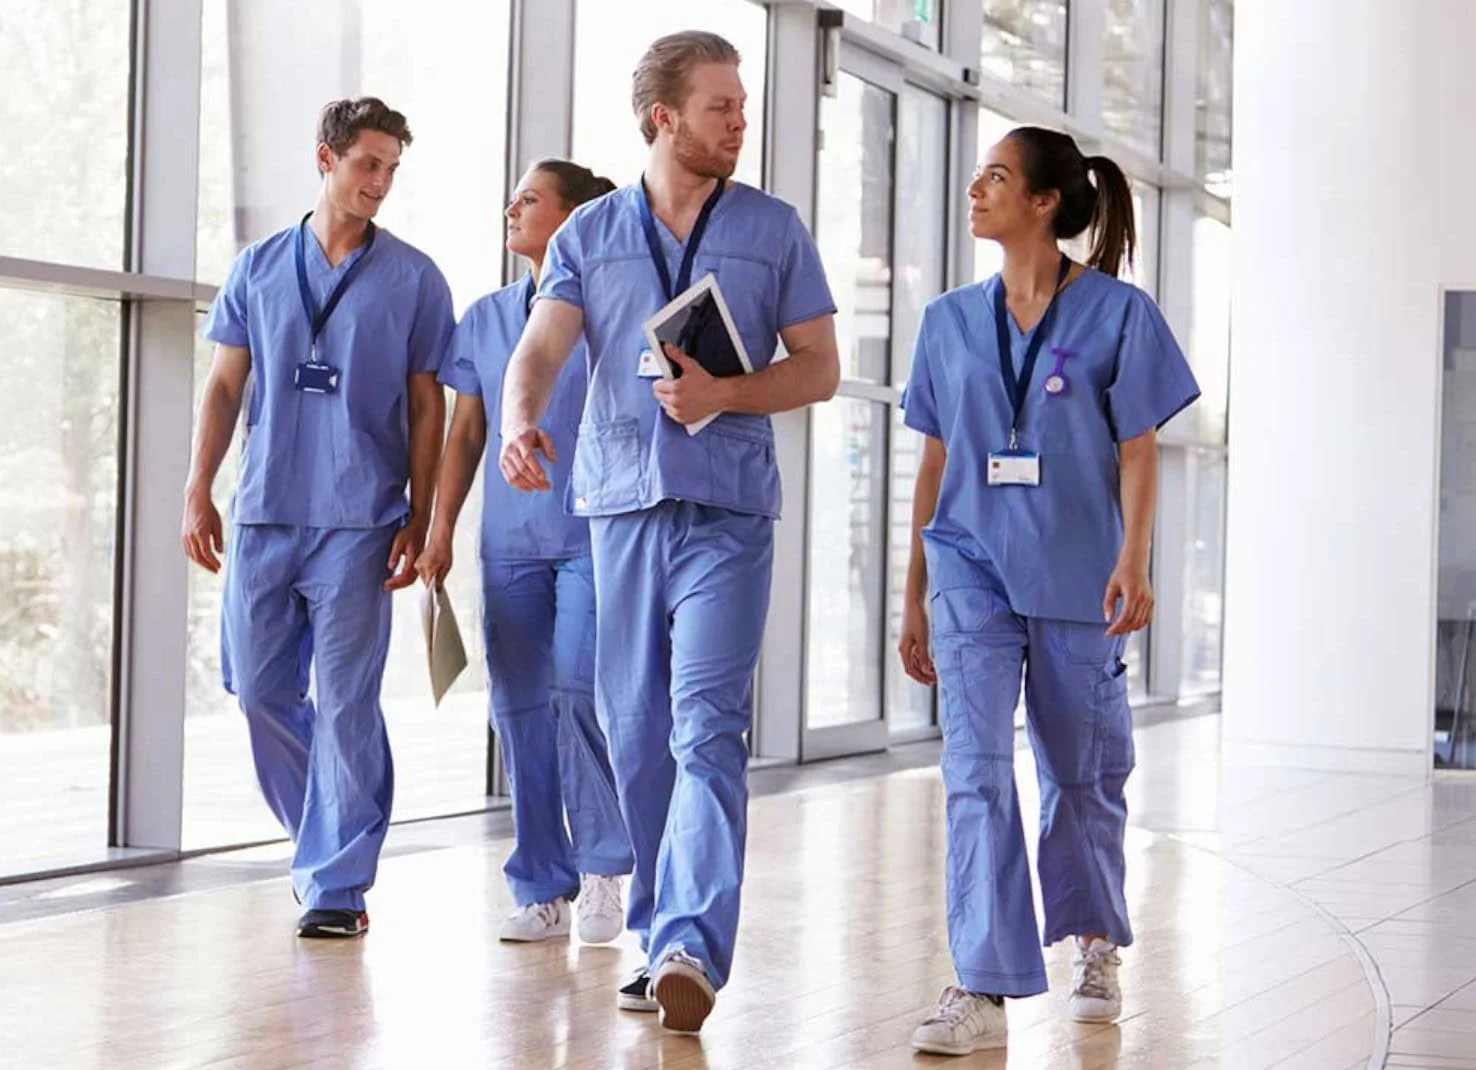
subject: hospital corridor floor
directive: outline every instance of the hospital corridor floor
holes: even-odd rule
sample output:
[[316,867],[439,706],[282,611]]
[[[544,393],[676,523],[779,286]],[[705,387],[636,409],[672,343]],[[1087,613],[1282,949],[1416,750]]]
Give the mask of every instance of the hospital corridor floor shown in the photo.
[[[373,930],[357,942],[298,941],[283,845],[0,888],[0,1067],[285,1070],[289,1068],[789,1068],[994,1067],[1012,1070],[1215,1067],[1349,1070],[1373,1065],[1476,1070],[1476,780],[1347,775],[1228,765],[1219,753],[1217,716],[1166,717],[1138,730],[1138,770],[1129,784],[1128,891],[1138,942],[1123,953],[1124,1016],[1116,1026],[1075,1025],[1066,1016],[1070,948],[1047,951],[1053,992],[1009,1004],[1010,1048],[953,1059],[912,1053],[909,1035],[951,979],[943,903],[943,795],[934,742],[822,765],[755,770],[742,927],[733,977],[699,1038],[664,1033],[653,1016],[617,1011],[614,995],[641,957],[629,935],[612,946],[498,944],[497,925],[512,905],[499,869],[510,848],[505,813],[395,826],[369,901]],[[1016,762],[1028,829],[1035,824],[1034,768],[1025,749]]]

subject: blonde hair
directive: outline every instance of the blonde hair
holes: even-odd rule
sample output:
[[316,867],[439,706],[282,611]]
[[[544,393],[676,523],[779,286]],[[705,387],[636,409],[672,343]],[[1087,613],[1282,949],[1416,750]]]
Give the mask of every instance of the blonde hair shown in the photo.
[[656,140],[657,128],[651,116],[653,105],[660,103],[678,109],[684,105],[690,92],[688,81],[693,69],[702,63],[740,64],[741,57],[737,49],[720,35],[703,31],[684,31],[659,38],[648,49],[637,66],[632,79],[632,102],[634,111],[639,119],[642,134],[648,146]]

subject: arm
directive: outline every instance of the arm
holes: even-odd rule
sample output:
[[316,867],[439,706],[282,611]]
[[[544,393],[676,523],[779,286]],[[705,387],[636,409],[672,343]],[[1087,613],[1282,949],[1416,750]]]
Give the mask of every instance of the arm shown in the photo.
[[410,516],[394,540],[388,566],[394,573],[384,584],[385,590],[391,591],[407,587],[415,580],[417,559],[424,546],[429,523],[445,418],[445,394],[434,372],[416,372],[408,376],[410,459]]
[[486,445],[487,433],[486,415],[482,398],[458,393],[443,454],[437,486],[434,513],[426,549],[419,559],[417,570],[427,585],[441,584],[453,566],[452,543],[457,520],[475,477],[477,467]]
[[214,574],[221,568],[217,555],[224,551],[223,525],[212,499],[213,482],[228,449],[239,415],[251,364],[247,348],[218,344],[215,350],[212,366],[203,390],[197,421],[191,468],[185,490],[185,504],[181,538],[184,551],[191,560]]
[[559,379],[560,371],[569,358],[583,329],[584,315],[581,307],[553,298],[538,299],[511,359],[504,380],[502,407],[502,447],[498,464],[508,484],[523,490],[547,490],[552,488],[536,453],[541,451],[550,461],[558,460],[552,438],[537,426]]
[[916,480],[912,512],[911,548],[905,588],[903,622],[899,649],[904,669],[909,676],[921,683],[930,685],[936,682],[936,672],[929,653],[929,624],[927,616],[927,567],[921,532],[934,517],[947,456],[946,448],[941,440],[926,435],[923,457]]
[[665,347],[668,357],[683,368],[681,379],[657,381],[652,388],[667,414],[679,423],[690,424],[719,411],[767,415],[787,411],[832,398],[840,380],[840,366],[833,316],[828,314],[791,325],[779,332],[789,358],[771,362],[766,368],[750,374],[718,379],[711,376],[696,362],[669,344]]
[[[1151,620],[1154,602],[1149,575],[1153,524],[1155,518],[1157,483],[1157,433],[1150,431],[1122,443],[1119,448],[1120,466],[1120,493],[1124,524],[1124,541],[1120,556],[1104,597],[1104,619],[1110,623],[1107,635],[1126,635],[1145,627]],[[1114,623],[1119,600],[1123,610]]]

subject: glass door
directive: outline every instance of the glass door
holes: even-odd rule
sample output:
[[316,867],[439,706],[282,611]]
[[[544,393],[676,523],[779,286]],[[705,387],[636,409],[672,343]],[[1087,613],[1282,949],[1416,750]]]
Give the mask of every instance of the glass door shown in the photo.
[[811,411],[807,576],[803,760],[885,749],[895,727],[911,735],[934,731],[932,691],[914,684],[894,667],[910,538],[912,486],[921,452],[921,438],[901,425],[899,404],[922,308],[945,287],[949,105],[942,98],[907,83],[902,67],[859,50],[845,50],[831,92],[821,99],[815,234],[835,297],[843,381],[835,398]]

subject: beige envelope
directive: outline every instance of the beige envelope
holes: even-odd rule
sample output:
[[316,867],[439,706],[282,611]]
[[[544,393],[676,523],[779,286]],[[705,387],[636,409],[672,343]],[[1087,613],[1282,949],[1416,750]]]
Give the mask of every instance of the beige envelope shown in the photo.
[[449,598],[444,588],[439,585],[423,588],[421,599],[421,613],[433,698],[437,706],[468,663],[463,642]]

